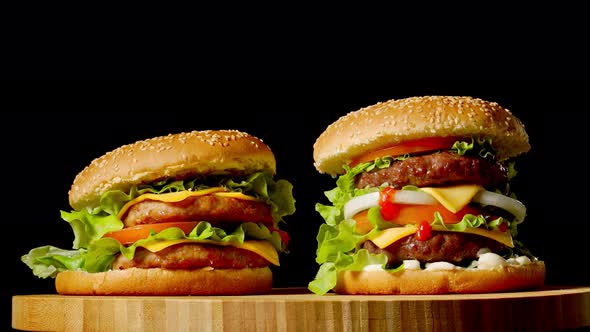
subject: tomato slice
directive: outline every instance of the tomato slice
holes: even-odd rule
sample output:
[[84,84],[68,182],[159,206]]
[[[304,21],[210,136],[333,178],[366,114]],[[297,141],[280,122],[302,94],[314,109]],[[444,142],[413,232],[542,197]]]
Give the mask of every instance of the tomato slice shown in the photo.
[[[439,212],[445,224],[454,224],[460,222],[463,218],[465,214],[470,214],[479,215],[483,213],[480,210],[472,207],[467,206],[456,213],[451,212],[439,203],[432,205],[419,205],[395,204],[399,206],[399,213],[394,219],[386,221],[399,225],[415,224],[418,225],[423,221],[432,222],[434,219],[434,213]],[[353,218],[356,222],[356,231],[360,234],[367,234],[373,227],[373,226],[368,219],[368,209],[357,214]]]
[[116,239],[124,245],[133,243],[141,239],[147,238],[150,234],[151,231],[158,233],[163,230],[172,227],[177,227],[184,231],[186,235],[191,232],[198,223],[199,222],[171,222],[167,223],[160,223],[139,225],[125,228],[107,233],[102,237],[107,237]]
[[280,236],[285,248],[289,248],[288,247],[290,240],[290,235],[286,231],[273,227],[272,227],[268,229],[271,232],[277,232]]
[[353,160],[348,166],[353,167],[361,163],[372,161],[379,157],[390,156],[394,157],[412,153],[431,151],[442,149],[449,149],[460,138],[454,137],[430,137],[406,142],[392,146],[388,146],[378,150],[368,152]]
[[368,210],[365,210],[355,215],[353,218],[356,222],[356,232],[360,234],[365,234],[369,232],[374,227],[371,223],[368,218]]
[[442,204],[438,203],[433,205],[403,205],[400,209],[399,215],[394,219],[390,221],[396,224],[404,225],[409,224],[419,224],[420,222],[425,220],[431,222],[434,218],[435,212],[439,212],[444,222],[448,224],[454,224],[460,222],[465,214],[470,210],[472,211],[477,209],[466,207],[456,213],[454,213],[445,208]]
[[[107,237],[116,239],[124,245],[131,244],[141,239],[147,238],[150,234],[151,231],[158,233],[165,229],[172,227],[180,228],[186,234],[190,233],[199,222],[171,222],[167,223],[160,223],[139,225],[125,228],[107,233],[102,237]],[[277,232],[280,236],[282,241],[287,248],[290,240],[290,236],[286,231],[273,227],[269,229],[272,232]]]

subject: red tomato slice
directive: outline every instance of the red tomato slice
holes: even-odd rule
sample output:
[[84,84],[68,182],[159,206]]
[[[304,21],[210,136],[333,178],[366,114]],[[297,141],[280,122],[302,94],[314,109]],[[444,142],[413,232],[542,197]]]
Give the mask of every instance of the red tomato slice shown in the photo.
[[[417,205],[397,204],[399,207],[399,214],[392,220],[387,221],[399,225],[415,224],[418,225],[423,221],[432,222],[434,219],[434,213],[439,212],[445,224],[454,224],[461,221],[465,214],[469,214],[478,215],[482,214],[480,210],[467,206],[456,213],[451,212],[439,203],[432,205]],[[373,227],[373,226],[368,219],[368,209],[357,214],[353,218],[356,222],[356,231],[360,234],[367,234]]]
[[373,227],[373,226],[368,219],[368,210],[365,210],[353,216],[353,218],[356,222],[356,232],[360,234],[365,234],[369,232]]
[[271,231],[269,232],[277,232],[280,236],[285,248],[289,248],[288,247],[290,240],[290,235],[285,231],[272,227],[268,229]]
[[[396,224],[404,225],[409,224],[419,224],[420,222],[425,220],[431,222],[434,218],[435,212],[439,212],[444,222],[448,224],[454,224],[460,222],[466,213],[470,213],[479,214],[475,208],[466,207],[456,213],[451,212],[439,203],[434,204],[436,205],[401,205],[403,206],[400,210],[398,217],[390,221]],[[465,212],[470,211],[472,212]]]
[[133,243],[141,239],[147,238],[150,234],[150,230],[158,233],[163,230],[172,227],[176,227],[182,229],[187,234],[191,232],[198,223],[199,222],[171,222],[167,223],[160,223],[139,225],[125,228],[107,233],[102,237],[108,237],[116,239],[124,245]]
[[[168,223],[162,223],[139,225],[121,229],[120,230],[107,233],[102,237],[107,237],[116,239],[124,245],[131,244],[141,239],[147,238],[152,230],[157,233],[158,233],[165,229],[172,227],[180,228],[186,234],[190,233],[199,222],[170,222]],[[269,229],[272,232],[278,232],[285,247],[288,247],[290,239],[289,234],[285,231],[273,227]]]
[[368,152],[353,160],[348,166],[353,167],[361,163],[372,161],[379,157],[390,156],[394,157],[406,154],[444,149],[448,149],[460,138],[454,137],[433,137],[429,138],[426,138],[405,142],[401,144],[387,147],[377,150]]

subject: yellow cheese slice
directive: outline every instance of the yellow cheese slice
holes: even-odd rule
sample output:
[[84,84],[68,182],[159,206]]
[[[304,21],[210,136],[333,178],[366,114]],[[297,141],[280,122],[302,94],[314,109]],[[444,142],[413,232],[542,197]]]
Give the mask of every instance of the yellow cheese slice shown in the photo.
[[150,193],[141,195],[126,203],[119,212],[117,216],[121,219],[123,217],[130,207],[145,200],[151,200],[165,202],[179,202],[189,197],[206,195],[211,194],[227,197],[249,200],[258,200],[254,197],[235,192],[226,192],[226,189],[222,187],[216,187],[195,191],[184,191],[160,194],[154,194]]
[[214,195],[217,196],[224,197],[235,198],[244,200],[259,201],[256,197],[251,196],[238,192],[215,192]]
[[404,227],[396,227],[385,229],[375,236],[371,237],[370,240],[377,246],[382,249],[403,238],[409,235],[416,233],[417,229],[414,225],[409,225]]
[[478,185],[456,185],[458,186],[446,187],[439,187],[435,188],[431,187],[423,187],[421,190],[431,195],[447,209],[452,212],[456,213],[466,206],[479,191],[483,188]]
[[[382,249],[396,242],[405,237],[413,234],[417,232],[417,227],[413,225],[409,225],[404,227],[395,227],[384,230],[378,234],[369,238],[377,246]],[[513,240],[510,232],[491,231],[489,230],[478,228],[467,228],[462,232],[483,236],[492,239],[509,247],[514,247]],[[436,231],[450,231],[440,225],[435,225],[431,228]]]
[[[509,231],[504,232],[498,231],[492,231],[480,228],[466,228],[464,233],[469,233],[478,235],[486,237],[492,239],[505,245],[512,248],[514,247],[513,239]],[[443,226],[439,225],[433,226],[433,230],[440,231],[448,231]]]
[[279,261],[278,253],[274,246],[270,242],[263,240],[249,240],[244,242],[241,246],[236,246],[239,248],[251,251],[259,255],[276,266],[280,266]]
[[263,240],[250,240],[246,241],[242,244],[230,243],[207,240],[178,239],[180,240],[173,240],[159,241],[143,245],[141,246],[152,252],[157,252],[170,246],[182,243],[205,243],[223,246],[229,245],[256,253],[274,265],[279,266],[279,261],[278,252],[270,242]]

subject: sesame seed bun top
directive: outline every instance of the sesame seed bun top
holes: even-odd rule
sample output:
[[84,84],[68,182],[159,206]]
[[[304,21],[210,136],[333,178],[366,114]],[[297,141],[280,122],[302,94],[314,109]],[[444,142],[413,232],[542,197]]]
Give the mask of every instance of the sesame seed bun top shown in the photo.
[[94,160],[76,176],[69,192],[70,205],[77,211],[85,207],[94,207],[98,206],[101,195],[110,190],[120,190],[127,191],[133,185],[149,183],[171,177],[186,178],[195,175],[204,175],[225,172],[245,175],[258,171],[267,170],[276,173],[276,163],[274,155],[268,146],[260,139],[243,132],[235,130],[206,130],[172,134],[148,139],[122,146]]
[[319,172],[334,175],[345,173],[342,166],[349,163],[355,158],[366,152],[416,139],[431,137],[464,136],[464,137],[479,136],[491,137],[498,160],[502,161],[530,150],[528,136],[521,121],[508,110],[496,103],[476,98],[460,96],[423,96],[381,102],[344,115],[328,126],[315,142],[313,151],[314,165]]

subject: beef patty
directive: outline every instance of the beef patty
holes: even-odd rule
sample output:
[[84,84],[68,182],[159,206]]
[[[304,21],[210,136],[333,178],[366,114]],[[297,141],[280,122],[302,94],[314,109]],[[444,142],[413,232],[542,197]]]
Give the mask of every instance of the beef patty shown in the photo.
[[406,185],[412,185],[420,187],[431,186],[440,186],[463,183],[477,184],[491,188],[500,188],[508,182],[507,169],[500,163],[488,161],[482,158],[467,156],[462,156],[449,151],[410,157],[404,160],[393,162],[390,167],[382,169],[376,168],[370,172],[363,172],[356,177],[356,188],[377,187],[385,183],[396,188],[400,188]]
[[370,253],[377,254],[382,253],[386,255],[388,259],[388,266],[395,266],[400,264],[404,260],[411,260],[415,259],[423,263],[430,262],[444,261],[452,263],[459,263],[466,261],[477,259],[477,252],[483,248],[487,248],[496,253],[502,250],[506,246],[494,240],[474,234],[454,232],[432,232],[432,237],[424,241],[418,240],[414,235],[410,235],[382,249],[378,247],[371,241],[366,241],[362,244],[362,248],[367,249]]
[[191,196],[179,202],[165,202],[150,200],[146,200],[138,203],[129,208],[128,212],[123,216],[122,220],[126,227],[144,224],[185,221],[205,221],[213,223],[219,222],[230,223],[234,222],[239,223],[250,222],[261,223],[267,225],[272,225],[273,221],[270,205],[264,202],[211,195],[205,195],[201,196]]
[[195,269],[205,267],[210,267],[218,269],[234,269],[264,267],[271,264],[259,255],[248,250],[238,248],[231,246],[222,246],[206,244],[188,243],[184,243],[171,246],[154,253],[142,247],[138,247],[132,260],[128,259],[121,254],[116,258],[112,265],[112,269],[126,269],[134,267],[141,268],[187,269]]

